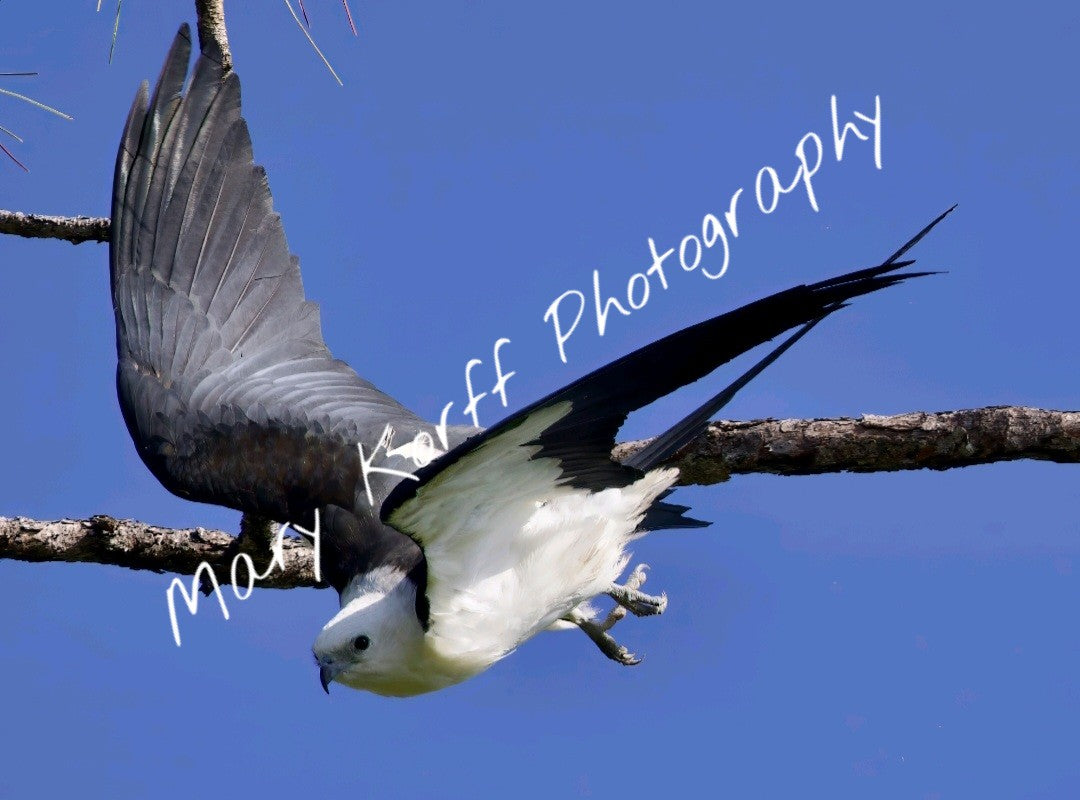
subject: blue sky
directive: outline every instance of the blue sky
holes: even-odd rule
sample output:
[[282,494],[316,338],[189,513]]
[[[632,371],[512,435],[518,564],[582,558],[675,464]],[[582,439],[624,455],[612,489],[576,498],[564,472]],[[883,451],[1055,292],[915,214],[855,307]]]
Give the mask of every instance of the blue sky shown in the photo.
[[[281,6],[231,6],[228,26],[254,143],[333,352],[412,408],[435,418],[445,401],[464,406],[464,363],[479,357],[478,386],[489,387],[492,343],[504,336],[510,407],[519,407],[637,346],[767,293],[879,261],[948,205],[960,207],[916,252],[921,265],[949,272],[860,301],[820,327],[743,392],[724,414],[733,418],[835,416],[1015,404],[1076,409],[1079,386],[1074,229],[1078,200],[1075,7],[1026,3],[1010,15],[915,3],[887,10],[863,3],[764,7],[724,3],[351,3],[362,34],[353,40],[338,2],[310,0],[315,35],[346,83],[337,87]],[[403,701],[319,688],[309,645],[337,604],[331,591],[257,591],[225,620],[210,606],[183,622],[184,647],[173,645],[164,598],[169,576],[82,565],[0,563],[2,704],[8,733],[0,762],[0,796],[52,796],[98,789],[120,796],[190,796],[201,789],[311,796],[346,790],[373,797],[606,797],[706,789],[723,797],[1059,798],[1080,796],[1080,632],[1080,542],[1074,466],[1022,462],[941,473],[742,478],[678,493],[712,528],[655,534],[634,548],[672,601],[665,617],[624,623],[618,633],[646,661],[634,670],[615,667],[577,633],[542,635],[480,677],[439,694]],[[0,240],[0,408],[6,421],[0,513],[49,519],[106,513],[165,525],[236,528],[237,514],[172,498],[138,460],[119,416],[105,246]],[[0,5],[0,70],[39,70],[39,77],[0,80],[74,116],[70,123],[0,96],[0,123],[26,139],[13,147],[30,172],[0,161],[0,209],[107,215],[113,159],[124,117],[140,79],[154,77],[179,22],[194,19],[189,2],[125,2],[114,63],[105,64],[113,18],[93,4],[10,0]],[[744,188],[727,274],[716,280],[680,270],[631,317],[611,317],[603,338],[586,314],[561,363],[543,312],[565,290],[589,291],[594,269],[613,293],[650,264],[648,238],[667,248],[725,210],[735,189]],[[770,164],[786,183],[796,174],[795,145],[812,130],[827,146],[814,184],[818,213],[798,189],[765,216],[753,204],[753,176]],[[841,121],[882,101],[882,170],[867,143],[850,140],[841,164],[831,151],[829,97],[836,94]],[[624,436],[653,434],[720,384],[720,374],[631,419]],[[483,424],[502,413],[489,397],[478,406]]]

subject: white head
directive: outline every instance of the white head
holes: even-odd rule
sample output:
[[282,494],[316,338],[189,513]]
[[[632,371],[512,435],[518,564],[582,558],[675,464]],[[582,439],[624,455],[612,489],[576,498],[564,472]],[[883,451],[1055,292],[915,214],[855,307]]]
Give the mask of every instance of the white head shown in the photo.
[[384,695],[407,696],[433,690],[418,672],[423,672],[424,631],[415,611],[416,586],[400,570],[384,567],[355,579],[342,594],[343,607],[322,629],[313,646],[313,653],[320,670],[321,683],[328,693],[330,681]]

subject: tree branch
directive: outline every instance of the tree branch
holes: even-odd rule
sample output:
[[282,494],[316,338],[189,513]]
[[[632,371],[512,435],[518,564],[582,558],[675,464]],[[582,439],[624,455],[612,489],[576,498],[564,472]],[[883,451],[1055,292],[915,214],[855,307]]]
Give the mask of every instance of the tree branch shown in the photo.
[[[683,485],[709,485],[723,481],[733,474],[766,473],[785,475],[807,475],[838,472],[874,472],[925,469],[942,470],[974,465],[1025,459],[1080,463],[1080,413],[1005,406],[937,413],[914,412],[892,416],[864,415],[858,419],[766,420],[712,423],[707,433],[683,449],[671,462],[679,466]],[[618,460],[625,460],[651,440],[618,444],[612,454]]]
[[87,217],[83,216],[73,217],[50,216],[0,210],[0,234],[9,234],[32,238],[48,238],[64,240],[76,244],[90,241],[95,242],[107,242],[110,234],[110,222],[108,218]]
[[[31,238],[47,238],[60,239],[76,244],[90,241],[97,242],[108,242],[110,234],[110,222],[108,218],[78,216],[68,217],[40,215],[0,210],[0,234],[10,234]],[[232,70],[232,58],[226,30],[223,4],[224,0],[195,0],[198,33],[201,51],[219,61],[225,71]]]
[[223,5],[223,0],[195,0],[198,33],[201,51],[211,57],[215,57],[226,72],[232,69],[232,58],[226,30]]
[[[670,461],[681,468],[683,484],[711,484],[726,480],[731,474],[764,473],[800,475],[850,471],[864,472],[951,468],[1022,459],[1048,460],[1060,463],[1080,463],[1080,412],[1064,412],[1018,407],[993,407],[980,409],[937,413],[917,412],[886,417],[869,415],[856,419],[778,420],[712,423],[706,433]],[[101,516],[82,521],[41,522],[24,518],[0,518],[0,558],[33,562],[56,561],[106,564],[153,571],[193,574],[201,561],[210,564],[222,585],[228,582],[233,557],[242,550],[239,541],[227,533],[202,529],[174,530]],[[272,588],[315,587],[311,549],[293,539],[284,540],[285,570],[275,569],[260,586]],[[623,460],[648,443],[644,441],[616,445],[614,456]]]
[[[38,521],[21,517],[10,518],[0,517],[0,557],[29,562],[73,562],[121,566],[134,569],[192,575],[203,561],[212,567],[221,584],[229,583],[232,559],[240,552],[237,538],[221,531],[200,528],[175,530],[101,515],[85,520]],[[316,586],[313,569],[312,549],[294,538],[285,538],[283,545],[284,570],[275,568],[258,586],[269,588],[295,588]],[[238,574],[245,580],[248,574],[242,568]]]

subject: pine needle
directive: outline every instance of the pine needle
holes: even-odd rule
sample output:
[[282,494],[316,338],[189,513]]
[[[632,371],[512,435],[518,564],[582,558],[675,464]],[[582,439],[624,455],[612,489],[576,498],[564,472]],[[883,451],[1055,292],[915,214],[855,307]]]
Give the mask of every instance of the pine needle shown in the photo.
[[72,117],[58,110],[26,96],[0,87],[0,94],[10,96],[24,101],[41,109],[54,114],[70,121]]
[[[6,95],[23,101],[45,111],[49,112],[68,120],[72,120],[72,117],[56,109],[24,95],[0,87],[0,95]],[[29,172],[28,168],[5,146],[0,142],[0,150],[24,171]],[[8,128],[0,125],[0,133],[10,136],[18,142],[23,144],[23,139]],[[9,73],[0,73],[0,76],[8,77],[37,75],[37,72],[13,72]]]
[[343,4],[350,28],[354,36],[358,36],[358,31],[349,7],[348,0],[342,0]]
[[[113,58],[115,47],[117,41],[121,10],[123,0],[117,0],[116,14],[115,16],[111,42],[108,57],[108,63],[111,64]],[[98,1],[98,10],[100,10],[101,0]]]
[[310,34],[298,16],[289,0],[284,0],[286,6],[296,22],[298,26],[308,40],[311,45],[339,85],[343,86],[343,82],[337,74],[326,57],[319,48]]
[[10,150],[1,143],[0,144],[0,151],[7,155],[11,160],[25,171],[29,172],[28,168],[11,153]]

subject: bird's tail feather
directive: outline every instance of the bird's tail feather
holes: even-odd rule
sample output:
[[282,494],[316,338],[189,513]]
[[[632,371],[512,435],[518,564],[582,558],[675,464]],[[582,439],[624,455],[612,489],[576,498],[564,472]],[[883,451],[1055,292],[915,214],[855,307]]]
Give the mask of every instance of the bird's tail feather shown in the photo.
[[[824,313],[806,323],[738,378],[681,420],[676,423],[623,463],[627,466],[646,471],[662,463],[705,431],[710,418],[721,410],[746,385],[825,318],[849,303],[838,301],[824,309]],[[844,300],[888,286],[910,278],[936,274],[929,271],[898,274],[882,277],[886,273],[913,264],[914,260],[898,261],[903,256],[954,209],[955,205],[937,217],[905,243],[880,265],[849,273],[811,285],[810,289],[823,292],[834,291],[844,292]]]
[[805,325],[720,392],[657,437],[623,463],[644,472],[658,465],[699,436],[707,427],[710,418],[721,410],[746,384],[760,373],[829,314],[838,309],[839,305]]

